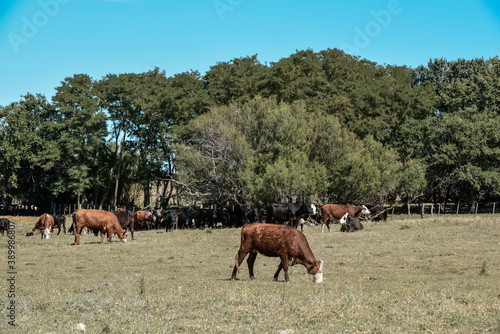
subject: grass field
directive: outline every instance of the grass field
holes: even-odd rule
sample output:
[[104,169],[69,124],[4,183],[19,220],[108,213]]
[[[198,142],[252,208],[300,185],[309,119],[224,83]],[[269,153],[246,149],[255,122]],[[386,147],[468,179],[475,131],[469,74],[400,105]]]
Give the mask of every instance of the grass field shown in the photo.
[[[305,227],[305,233],[316,258],[324,260],[324,283],[313,284],[302,265],[291,267],[290,274],[291,283],[284,283],[283,272],[278,283],[271,280],[280,260],[258,256],[255,265],[256,280],[250,281],[245,260],[234,283],[229,280],[240,241],[240,229],[208,230],[189,230],[166,233],[162,231],[138,231],[135,240],[122,245],[115,236],[115,244],[99,244],[100,237],[82,236],[82,246],[72,246],[75,236],[62,234],[47,240],[23,235],[35,225],[36,217],[7,217],[16,222],[16,330],[20,333],[82,333],[74,327],[81,322],[86,326],[85,333],[277,333],[287,330],[294,333],[500,333],[500,216],[450,216],[410,220],[392,217],[385,223],[366,222],[364,231],[348,234],[337,232],[340,226],[334,225],[331,233],[321,233],[321,227]],[[15,333],[8,324],[7,237],[0,236],[3,261],[0,332]]]

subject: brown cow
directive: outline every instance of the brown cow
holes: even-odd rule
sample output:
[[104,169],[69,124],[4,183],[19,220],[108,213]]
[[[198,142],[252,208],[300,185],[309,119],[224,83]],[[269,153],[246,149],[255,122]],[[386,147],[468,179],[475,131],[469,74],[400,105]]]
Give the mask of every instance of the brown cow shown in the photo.
[[324,204],[322,207],[323,218],[322,223],[322,233],[326,223],[329,233],[330,229],[329,225],[330,221],[335,222],[339,222],[346,213],[353,218],[362,215],[368,215],[371,213],[365,205],[359,206],[345,205],[337,204]]
[[54,225],[54,220],[53,216],[47,213],[43,213],[39,218],[35,224],[34,228],[32,230],[33,233],[35,230],[39,230],[42,235],[42,239],[48,239],[50,238],[51,230],[53,229]]
[[156,217],[149,211],[144,211],[146,210],[142,211],[138,211],[134,213],[134,224],[136,228],[141,227],[145,224],[147,229],[150,230],[152,226],[152,225],[155,221]]
[[77,209],[73,215],[73,219],[75,238],[75,245],[80,245],[80,235],[82,230],[85,226],[95,232],[101,232],[101,244],[104,240],[104,234],[107,233],[110,243],[112,243],[112,234],[117,233],[122,242],[126,242],[126,233],[121,226],[116,215],[111,212],[102,210],[97,210]]
[[306,238],[304,234],[296,229],[288,226],[262,223],[251,223],[243,226],[241,233],[241,242],[240,247],[235,259],[235,266],[233,270],[231,279],[236,281],[236,275],[242,262],[247,254],[250,253],[249,257],[247,260],[250,278],[255,279],[253,271],[254,262],[258,253],[271,257],[280,257],[281,261],[277,271],[274,276],[275,282],[282,268],[285,274],[285,281],[289,283],[288,268],[289,265],[301,264],[305,266],[313,281],[319,283],[323,281],[323,262],[316,260],[309,246]]

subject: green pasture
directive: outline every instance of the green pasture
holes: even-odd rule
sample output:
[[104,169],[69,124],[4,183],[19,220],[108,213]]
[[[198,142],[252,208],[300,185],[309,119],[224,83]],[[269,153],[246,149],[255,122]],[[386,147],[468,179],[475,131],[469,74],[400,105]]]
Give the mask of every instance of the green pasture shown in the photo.
[[[302,265],[291,267],[290,274],[291,283],[285,283],[282,272],[278,283],[271,280],[280,260],[258,256],[255,265],[256,281],[249,280],[246,260],[241,267],[237,281],[229,281],[240,242],[240,229],[164,231],[138,231],[135,240],[122,245],[116,235],[113,244],[99,244],[100,237],[82,236],[82,246],[73,246],[74,235],[54,235],[48,240],[41,240],[40,236],[24,237],[37,220],[33,217],[7,217],[16,222],[16,328],[8,325],[7,238],[1,235],[2,280],[0,333],[255,333],[351,333],[500,333],[500,216],[484,215],[449,215],[436,218],[412,219],[392,217],[385,223],[364,222],[364,231],[348,234],[338,232],[339,226],[334,224],[331,233],[321,233],[321,226],[305,227],[305,233],[315,257],[324,261],[324,283],[313,284]],[[75,326],[80,323],[85,325],[85,332],[79,331]]]

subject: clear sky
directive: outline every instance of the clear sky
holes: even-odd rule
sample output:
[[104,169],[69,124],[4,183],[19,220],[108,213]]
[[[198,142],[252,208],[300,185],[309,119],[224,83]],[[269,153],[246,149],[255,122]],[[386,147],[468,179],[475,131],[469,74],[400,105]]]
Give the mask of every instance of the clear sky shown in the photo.
[[74,74],[85,73],[98,80],[109,73],[143,72],[158,67],[169,75],[196,69],[203,74],[218,62],[256,54],[261,63],[275,62],[299,50],[309,48],[318,51],[329,48],[337,48],[381,64],[416,66],[428,63],[429,59],[443,57],[449,59],[483,57],[487,59],[500,54],[500,0],[287,0],[164,0],[0,0],[0,106],[19,100],[26,93],[42,93],[50,100],[61,81]]

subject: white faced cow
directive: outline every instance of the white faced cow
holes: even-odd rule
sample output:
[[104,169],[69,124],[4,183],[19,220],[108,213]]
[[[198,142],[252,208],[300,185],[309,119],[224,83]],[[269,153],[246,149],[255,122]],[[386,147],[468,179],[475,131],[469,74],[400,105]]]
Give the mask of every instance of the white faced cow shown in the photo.
[[[327,225],[328,231],[331,231],[329,226],[330,222],[340,222],[346,214],[354,218],[363,215],[370,215],[370,211],[368,209],[365,205],[359,206],[346,205],[336,204],[326,204],[322,206],[323,219],[322,222],[322,232],[323,232],[325,224]],[[346,222],[347,216],[344,219]]]
[[240,248],[235,259],[235,266],[231,278],[232,280],[236,280],[236,275],[240,266],[247,254],[250,254],[247,260],[250,278],[254,280],[253,266],[258,253],[271,257],[279,257],[281,261],[274,277],[275,282],[281,270],[285,272],[285,281],[289,283],[288,269],[289,265],[301,264],[305,266],[313,282],[318,283],[323,282],[323,261],[316,260],[309,246],[306,238],[304,234],[296,229],[288,226],[262,223],[253,223],[244,225],[241,231],[241,241]]

